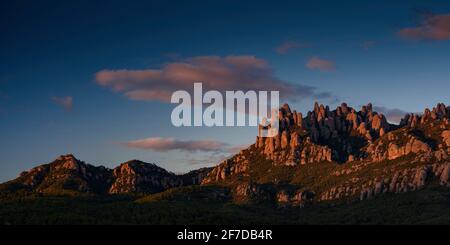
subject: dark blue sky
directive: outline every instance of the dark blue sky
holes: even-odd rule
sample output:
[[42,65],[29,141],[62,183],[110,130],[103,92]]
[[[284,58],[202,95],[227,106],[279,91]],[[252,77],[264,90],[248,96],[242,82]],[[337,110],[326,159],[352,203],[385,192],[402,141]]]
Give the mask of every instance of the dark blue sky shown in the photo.
[[12,178],[20,172],[37,164],[47,162],[61,154],[71,152],[81,159],[94,164],[102,164],[112,167],[123,161],[135,158],[157,163],[170,170],[180,172],[213,164],[227,156],[229,152],[172,150],[164,152],[128,148],[122,142],[155,137],[177,141],[190,141],[215,140],[224,143],[230,151],[235,146],[251,143],[255,136],[255,128],[175,128],[171,126],[170,115],[173,105],[160,101],[136,100],[128,98],[125,91],[111,91],[110,86],[100,86],[95,75],[102,70],[133,70],[162,69],[166,65],[200,56],[235,57],[253,57],[258,61],[264,61],[273,78],[292,84],[313,87],[316,93],[330,92],[331,96],[319,99],[313,96],[295,102],[292,107],[302,111],[309,109],[315,100],[335,106],[343,100],[356,107],[370,101],[395,117],[394,112],[418,112],[439,102],[449,103],[450,75],[450,2],[444,1],[229,1],[22,1],[2,2],[0,6],[0,131],[0,182]]

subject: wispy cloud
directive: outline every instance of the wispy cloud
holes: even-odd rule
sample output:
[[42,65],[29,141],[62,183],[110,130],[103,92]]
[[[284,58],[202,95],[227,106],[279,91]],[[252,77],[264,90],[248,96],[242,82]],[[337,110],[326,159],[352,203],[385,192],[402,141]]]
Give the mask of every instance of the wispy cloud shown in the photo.
[[238,145],[230,147],[229,147],[227,151],[231,154],[236,154],[240,152],[242,150],[247,148],[252,144],[240,144],[242,145]]
[[277,78],[265,60],[257,58],[253,56],[227,56],[223,57],[215,56],[198,56],[166,64],[158,69],[130,70],[125,69],[119,70],[103,70],[96,73],[95,78],[97,83],[116,92],[122,93],[127,97],[134,100],[154,100],[168,102],[173,92],[180,89],[191,91],[194,82],[202,82],[205,90],[215,89],[220,91],[233,90],[244,90],[242,91],[255,90],[279,91],[282,98],[295,98],[316,97],[317,95],[315,87],[305,85],[290,83]]
[[61,97],[56,97],[56,96],[51,98],[52,100],[52,101],[61,106],[66,110],[69,111],[71,111],[73,107],[73,97],[69,96]]
[[450,40],[450,14],[443,14],[439,15],[430,15],[424,18],[422,22],[418,26],[414,27],[410,27],[399,30],[397,34],[401,37],[406,39],[419,40]]
[[207,156],[203,157],[192,157],[192,156],[185,159],[183,160],[187,161],[188,164],[193,165],[201,165],[208,166],[215,165],[229,158],[231,156],[228,154],[220,154],[212,153]]
[[173,138],[157,137],[149,137],[149,138],[134,140],[121,143],[123,145],[129,148],[131,148],[161,152],[165,152],[175,150],[189,152],[198,152],[220,154],[227,157],[231,154],[237,154],[241,150],[248,148],[252,144],[232,145],[220,141],[212,140],[182,140]]
[[333,61],[322,59],[316,56],[314,56],[309,59],[306,65],[306,67],[312,70],[328,71],[332,71],[336,69],[335,62]]
[[373,110],[384,114],[389,121],[395,123],[399,123],[401,120],[408,112],[405,111],[400,109],[383,107],[384,106],[373,106]]
[[280,45],[275,48],[275,50],[278,54],[282,55],[286,54],[290,51],[301,48],[305,48],[311,46],[307,44],[295,41],[287,41],[280,44]]
[[228,148],[228,144],[218,141],[212,140],[178,140],[173,138],[151,137],[148,138],[130,141],[122,143],[127,147],[139,149],[156,151],[160,152],[164,152],[174,150],[193,152],[196,151],[215,152],[224,151]]

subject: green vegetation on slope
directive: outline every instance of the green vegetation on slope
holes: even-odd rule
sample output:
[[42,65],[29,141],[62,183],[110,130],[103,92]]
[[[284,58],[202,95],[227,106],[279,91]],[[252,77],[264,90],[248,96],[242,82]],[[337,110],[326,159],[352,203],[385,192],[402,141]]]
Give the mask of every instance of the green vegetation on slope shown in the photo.
[[[212,192],[221,193],[213,187],[201,188],[188,188],[173,190],[169,193],[150,195],[142,198],[130,196],[87,196],[83,197],[23,195],[16,194],[2,195],[0,201],[0,223],[5,224],[446,224],[450,223],[450,190],[435,186],[420,191],[398,194],[385,194],[369,201],[356,202],[351,204],[322,203],[302,208],[284,208],[268,205],[237,205],[227,201],[218,202],[205,199],[201,193]],[[190,197],[193,192],[197,193],[197,197],[190,200],[182,199],[183,192],[188,193]]]

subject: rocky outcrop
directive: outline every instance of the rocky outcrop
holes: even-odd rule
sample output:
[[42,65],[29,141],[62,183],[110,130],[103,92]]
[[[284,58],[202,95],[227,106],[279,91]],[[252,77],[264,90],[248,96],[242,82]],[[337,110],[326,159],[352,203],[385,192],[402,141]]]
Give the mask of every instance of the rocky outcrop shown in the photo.
[[416,154],[426,153],[430,154],[432,150],[430,146],[426,143],[414,136],[409,134],[403,134],[401,139],[393,133],[389,133],[386,135],[387,141],[380,140],[368,146],[365,151],[373,161],[393,160],[411,153]]
[[411,168],[406,168],[402,170],[397,170],[390,173],[385,173],[370,180],[361,182],[362,178],[353,178],[346,182],[346,184],[334,187],[321,193],[319,200],[322,201],[326,201],[342,199],[356,199],[363,200],[375,198],[377,196],[384,193],[401,193],[423,189],[431,181],[437,178],[442,186],[450,186],[449,173],[450,167],[450,163],[435,163]]
[[319,197],[319,201],[326,201],[340,199],[348,198],[354,196],[356,193],[356,188],[355,188],[350,185],[345,185],[341,186],[333,187],[321,193]]
[[[305,118],[301,113],[294,111],[286,104],[279,109],[279,134],[274,137],[257,137],[254,145],[225,161],[221,163],[210,172],[203,182],[205,184],[226,180],[234,176],[248,176],[249,165],[256,161],[248,155],[261,155],[275,166],[298,166],[315,163],[326,162],[362,162],[371,161],[375,162],[395,160],[406,156],[415,155],[418,162],[437,161],[447,161],[449,153],[449,149],[446,144],[450,137],[450,130],[444,130],[450,127],[446,123],[447,108],[440,103],[434,113],[430,112],[430,119],[423,120],[419,117],[420,121],[437,125],[441,125],[438,130],[443,130],[440,141],[444,142],[437,147],[433,134],[425,132],[421,128],[413,127],[404,123],[403,127],[389,124],[385,116],[374,111],[371,104],[363,106],[359,112],[343,103],[334,110],[330,110],[329,107],[316,103],[313,110],[307,113]],[[328,194],[334,196],[333,192]]]
[[441,185],[443,186],[450,187],[450,163],[445,164],[447,165],[440,166],[436,166],[433,168],[433,172],[434,172],[436,176],[439,176],[439,180]]
[[309,203],[313,201],[315,194],[313,191],[307,190],[297,190],[293,192],[291,192],[284,190],[282,190],[277,192],[276,197],[276,202],[280,205],[300,206],[304,206]]
[[450,130],[446,130],[442,132],[441,136],[443,141],[447,147],[450,147]]
[[403,126],[396,130],[388,133],[379,139],[371,143],[366,147],[363,150],[372,161],[394,160],[403,156],[412,155],[418,161],[423,162],[438,161],[436,162],[446,161],[450,153],[450,124],[448,118],[448,107],[443,106],[443,104],[439,104],[431,111],[426,109],[423,116],[414,115],[408,116],[402,121]]
[[202,169],[193,170],[185,174],[181,175],[178,176],[181,177],[184,186],[191,185],[197,185],[201,184],[203,180],[207,177],[209,173],[213,168],[200,168]]
[[108,192],[112,194],[139,193],[153,193],[162,191],[170,188],[182,186],[183,184],[180,178],[176,175],[167,171],[153,164],[135,160],[120,164],[121,165],[113,170],[114,183],[111,186]]
[[262,151],[266,158],[273,161],[274,165],[285,165],[292,166],[315,162],[327,161],[332,162],[332,150],[328,147],[312,143],[309,137],[301,139],[296,132],[289,134],[284,130],[282,134],[274,138],[266,138],[262,143],[257,145]]
[[244,201],[242,200],[256,202],[269,201],[273,199],[273,193],[274,191],[269,187],[251,182],[245,182],[237,185],[233,188],[233,196],[235,200]]
[[227,179],[232,176],[239,175],[239,174],[248,175],[248,170],[250,162],[250,158],[248,158],[248,154],[252,151],[252,146],[250,148],[242,151],[238,154],[229,159],[225,160],[221,163],[208,172],[206,176],[203,179],[201,183],[205,184],[222,181]]
[[324,161],[335,161],[342,162],[359,158],[361,154],[360,149],[366,142],[381,137],[393,127],[387,121],[384,115],[374,112],[371,104],[362,107],[359,112],[343,103],[332,111],[326,106],[316,103],[313,111],[308,112],[306,118],[302,118],[302,114],[295,111],[291,112],[290,107],[286,104],[281,107],[279,115],[280,125],[280,132],[276,137],[268,138],[258,137],[255,144],[266,156],[276,164],[281,165],[294,165]]
[[[102,167],[96,167],[77,160],[73,155],[65,155],[48,164],[42,165],[23,173],[16,179],[0,186],[0,190],[5,189],[22,189],[46,193],[54,193],[58,191],[71,191],[87,193],[110,194],[154,193],[188,185],[201,185],[214,193],[217,185],[226,190],[235,201],[272,202],[280,206],[291,205],[301,206],[313,202],[336,200],[360,200],[371,199],[384,193],[400,193],[417,190],[424,188],[431,182],[450,187],[450,165],[449,161],[450,147],[450,134],[449,107],[439,104],[431,110],[426,109],[423,115],[412,114],[405,116],[400,125],[389,124],[383,115],[374,111],[371,104],[364,106],[358,111],[344,103],[332,110],[328,107],[316,103],[313,110],[304,115],[291,109],[286,103],[279,109],[280,123],[279,134],[275,137],[256,137],[256,143],[214,167],[195,170],[183,175],[176,175],[155,165],[135,160],[124,163],[112,170]],[[208,194],[208,199],[214,197]]]
[[176,175],[165,170],[153,164],[135,160],[124,163],[112,170],[101,166],[97,167],[83,162],[77,159],[73,155],[69,154],[59,157],[51,163],[38,166],[28,171],[22,172],[16,179],[0,185],[0,190],[8,191],[21,189],[43,193],[58,194],[80,193],[105,194],[153,193],[163,191],[170,188],[191,185],[198,185],[207,175],[211,169],[207,168],[192,171],[183,175]]
[[448,176],[450,168],[450,162],[445,164],[433,164],[415,168],[400,170],[402,171],[397,171],[393,174],[392,178],[387,178],[383,181],[374,181],[375,184],[370,183],[364,186],[363,187],[360,196],[360,200],[366,199],[370,199],[376,195],[388,192],[396,193],[400,193],[404,192],[413,191],[424,188],[431,179],[436,178],[440,180],[440,184],[444,186],[449,186],[449,180]]
[[427,108],[425,109],[423,114],[422,115],[414,114],[407,114],[402,120],[401,119],[400,126],[404,127],[405,126],[414,127],[426,124],[432,122],[436,120],[448,120],[450,117],[450,106],[446,107],[444,103],[439,103],[431,110]]
[[303,206],[306,204],[311,202],[315,196],[315,192],[308,190],[297,189],[299,190],[278,189],[271,185],[257,184],[251,181],[247,182],[240,183],[234,187],[233,191],[232,191],[234,199],[240,201],[263,202],[274,202],[281,206],[289,205],[290,206]]
[[15,186],[15,188],[31,190],[43,193],[53,193],[57,194],[69,191],[88,193],[105,193],[112,180],[111,170],[104,167],[96,167],[85,163],[77,159],[73,155],[69,154],[67,155],[62,155],[52,162],[48,164],[41,165],[30,170],[21,173],[18,178],[7,183],[6,184],[10,186]]

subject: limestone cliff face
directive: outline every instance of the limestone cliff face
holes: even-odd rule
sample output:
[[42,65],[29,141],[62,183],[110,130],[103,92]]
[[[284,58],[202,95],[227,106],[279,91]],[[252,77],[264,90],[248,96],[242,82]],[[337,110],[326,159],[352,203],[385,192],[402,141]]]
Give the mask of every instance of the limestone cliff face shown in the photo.
[[[257,137],[255,144],[219,164],[203,179],[202,184],[227,183],[233,186],[234,194],[240,199],[274,200],[281,204],[302,205],[310,200],[325,201],[344,199],[370,199],[377,195],[388,192],[396,193],[420,189],[430,182],[438,179],[441,185],[448,187],[450,142],[449,108],[441,103],[431,110],[426,109],[423,115],[407,115],[398,126],[389,124],[383,114],[373,111],[371,103],[363,107],[358,112],[344,103],[332,111],[327,107],[316,104],[314,110],[307,113],[306,117],[284,105],[279,110],[280,130],[276,137],[268,138]],[[303,181],[299,184],[286,184],[294,181],[292,176],[276,169],[291,168],[286,171],[301,175],[302,170],[315,173],[314,168],[321,169],[321,165],[333,166],[341,170],[324,171],[317,176],[305,176],[304,178],[318,178],[308,186]],[[272,167],[264,169],[265,173],[257,172],[263,168],[261,162],[268,162]],[[335,184],[330,187],[316,183],[328,181]],[[272,176],[271,180],[261,176]],[[271,185],[264,185],[270,180]],[[276,176],[274,172],[281,173]]]
[[[365,150],[369,155],[370,158],[374,161],[393,160],[398,158],[404,156],[411,154],[417,154],[425,156],[431,156],[432,148],[426,143],[408,132],[397,132],[401,135],[394,133],[387,133],[387,141],[382,139],[373,143],[368,146]],[[421,160],[424,161],[425,157]]]
[[[274,166],[294,166],[322,162],[339,162],[352,161],[363,158],[365,154],[361,151],[362,147],[379,138],[395,127],[389,124],[383,115],[373,111],[371,103],[362,107],[359,112],[343,103],[334,110],[330,110],[328,106],[320,105],[316,103],[314,109],[308,113],[304,118],[302,113],[294,111],[286,104],[279,109],[279,134],[274,137],[257,137],[254,145],[247,151],[256,151],[272,162]],[[220,164],[205,178],[204,183],[208,183],[225,179],[229,176],[246,172],[250,161],[242,152]]]
[[[255,143],[214,167],[195,170],[183,175],[177,175],[167,171],[157,165],[134,160],[124,163],[113,169],[92,166],[76,159],[73,155],[64,155],[49,164],[41,165],[23,173],[16,179],[0,185],[0,190],[22,190],[53,194],[68,193],[123,194],[146,193],[150,194],[188,185],[202,185],[214,191],[218,186],[236,201],[267,202],[274,202],[278,205],[306,205],[310,203],[343,200],[349,201],[371,199],[386,193],[399,193],[421,189],[430,184],[450,187],[450,108],[441,103],[431,110],[426,109],[422,115],[407,114],[398,125],[389,124],[383,114],[374,111],[370,103],[357,111],[343,103],[334,110],[318,104],[304,116],[284,104],[279,111],[280,125],[279,134],[275,137],[267,138],[257,137]],[[187,194],[186,199],[192,198]]]
[[370,143],[364,150],[368,155],[369,159],[376,161],[392,160],[409,155],[415,155],[415,160],[422,162],[438,161],[447,160],[450,153],[450,135],[449,128],[450,128],[449,113],[450,109],[443,104],[439,104],[431,110],[425,109],[423,115],[409,114],[401,121],[399,129],[388,133],[376,141]]
[[[319,197],[319,201],[328,201],[346,198],[350,198],[362,200],[375,198],[378,195],[386,193],[400,193],[418,190],[426,187],[426,185],[436,179],[441,186],[450,187],[450,181],[449,177],[450,173],[450,163],[441,162],[430,164],[422,164],[416,167],[412,166],[403,169],[387,168],[378,176],[371,179],[353,178],[341,185],[333,187],[321,193]],[[347,175],[345,172],[341,175]]]
[[137,193],[153,193],[162,191],[170,188],[182,186],[183,184],[182,180],[176,175],[167,171],[166,170],[155,165],[136,160],[132,160],[121,165],[113,170],[113,175],[114,181],[109,190],[109,193],[114,194]]
[[359,112],[344,103],[331,111],[328,106],[320,105],[316,103],[313,111],[309,111],[304,118],[300,112],[292,111],[287,104],[281,107],[279,115],[280,121],[280,133],[275,137],[257,138],[256,145],[264,154],[276,164],[287,165],[294,165],[325,161],[335,161],[339,162],[352,161],[363,156],[360,150],[368,141],[372,141],[382,136],[387,132],[394,128],[394,125],[390,125],[387,121],[384,115],[378,113],[372,110],[371,104],[362,107]]
[[58,193],[62,191],[70,191],[90,193],[105,193],[112,180],[111,171],[103,166],[97,167],[85,163],[77,159],[73,155],[69,154],[59,157],[51,163],[38,166],[28,171],[22,172],[17,179],[9,182],[9,183],[17,188],[22,188],[44,193]]
[[50,163],[38,166],[28,171],[23,172],[15,179],[0,185],[0,190],[9,191],[24,190],[52,194],[119,194],[152,193],[159,192],[176,187],[199,184],[203,179],[210,169],[206,168],[193,171],[183,175],[175,175],[156,165],[135,160],[124,163],[113,169],[109,169],[102,166],[97,167],[83,162],[77,159],[73,155],[70,154],[59,157]]
[[230,177],[235,175],[242,174],[248,176],[248,169],[251,159],[247,157],[245,153],[252,151],[251,148],[245,150],[238,154],[224,161],[215,167],[210,170],[204,177],[200,183],[205,184],[226,180]]
[[400,125],[401,127],[405,126],[414,127],[418,126],[425,125],[428,123],[432,123],[437,120],[446,120],[448,121],[450,117],[450,106],[446,107],[446,105],[442,103],[439,103],[431,110],[427,108],[425,109],[423,114],[421,115],[415,114],[413,113],[405,115],[405,117],[401,120]]

